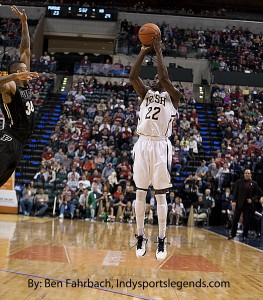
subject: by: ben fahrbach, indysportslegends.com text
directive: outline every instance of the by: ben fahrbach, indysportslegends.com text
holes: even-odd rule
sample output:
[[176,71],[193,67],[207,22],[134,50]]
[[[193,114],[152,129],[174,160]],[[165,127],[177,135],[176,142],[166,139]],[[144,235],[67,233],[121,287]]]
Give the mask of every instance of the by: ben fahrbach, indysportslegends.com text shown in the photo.
[[144,280],[118,280],[120,279],[111,280],[105,279],[100,281],[96,280],[87,279],[83,280],[77,279],[78,280],[67,279],[63,280],[59,280],[44,278],[40,280],[36,280],[31,278],[27,280],[27,287],[35,290],[41,288],[66,288],[70,287],[73,288],[106,288],[110,289],[117,288],[126,288],[134,290],[136,289],[157,288],[175,288],[180,291],[183,288],[230,288],[230,281],[213,281],[207,282],[201,279],[194,281],[177,281],[169,279],[165,280],[150,281]]

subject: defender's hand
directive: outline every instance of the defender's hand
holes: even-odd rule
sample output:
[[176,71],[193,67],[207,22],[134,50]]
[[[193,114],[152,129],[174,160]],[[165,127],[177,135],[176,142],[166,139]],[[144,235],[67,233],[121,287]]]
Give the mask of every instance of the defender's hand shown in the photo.
[[32,78],[37,78],[39,77],[38,73],[34,72],[24,71],[26,72],[21,72],[15,73],[17,79],[24,80],[32,80]]
[[21,21],[22,22],[26,22],[27,20],[27,16],[24,9],[21,11],[14,5],[11,7],[12,12],[14,12]]

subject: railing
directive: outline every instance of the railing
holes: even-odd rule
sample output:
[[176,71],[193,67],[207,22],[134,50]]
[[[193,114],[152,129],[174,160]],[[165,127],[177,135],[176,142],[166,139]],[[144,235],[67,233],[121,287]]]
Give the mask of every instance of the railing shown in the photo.
[[79,63],[76,63],[74,69],[74,74],[96,75],[104,76],[117,77],[128,77],[130,72],[123,67],[122,67],[110,64],[92,63],[88,66],[83,66]]

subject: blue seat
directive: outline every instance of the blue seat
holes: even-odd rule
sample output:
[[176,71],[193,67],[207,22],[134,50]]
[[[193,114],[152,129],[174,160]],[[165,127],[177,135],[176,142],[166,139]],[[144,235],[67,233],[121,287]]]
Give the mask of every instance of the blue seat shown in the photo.
[[38,141],[42,144],[47,144],[49,142],[46,140],[40,140]]
[[23,155],[23,157],[22,158],[27,160],[28,159],[29,159],[33,156],[29,155]]
[[186,179],[183,177],[176,177],[176,180],[179,181],[184,181]]

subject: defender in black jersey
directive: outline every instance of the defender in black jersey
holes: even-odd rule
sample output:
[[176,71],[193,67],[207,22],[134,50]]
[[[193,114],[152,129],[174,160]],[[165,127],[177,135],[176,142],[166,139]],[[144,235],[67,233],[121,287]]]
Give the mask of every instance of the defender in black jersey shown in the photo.
[[29,71],[30,67],[30,40],[26,14],[24,10],[20,11],[16,6],[12,6],[11,9],[21,21],[22,27],[22,33],[20,47],[20,61],[12,62],[8,67],[8,75],[6,76],[0,77],[0,106],[5,118],[5,124],[4,129],[0,131],[0,187],[4,184],[13,173],[22,154],[24,146],[31,134],[34,126],[34,107],[32,101],[32,90],[29,85],[29,81],[34,77],[38,77],[37,73]]

